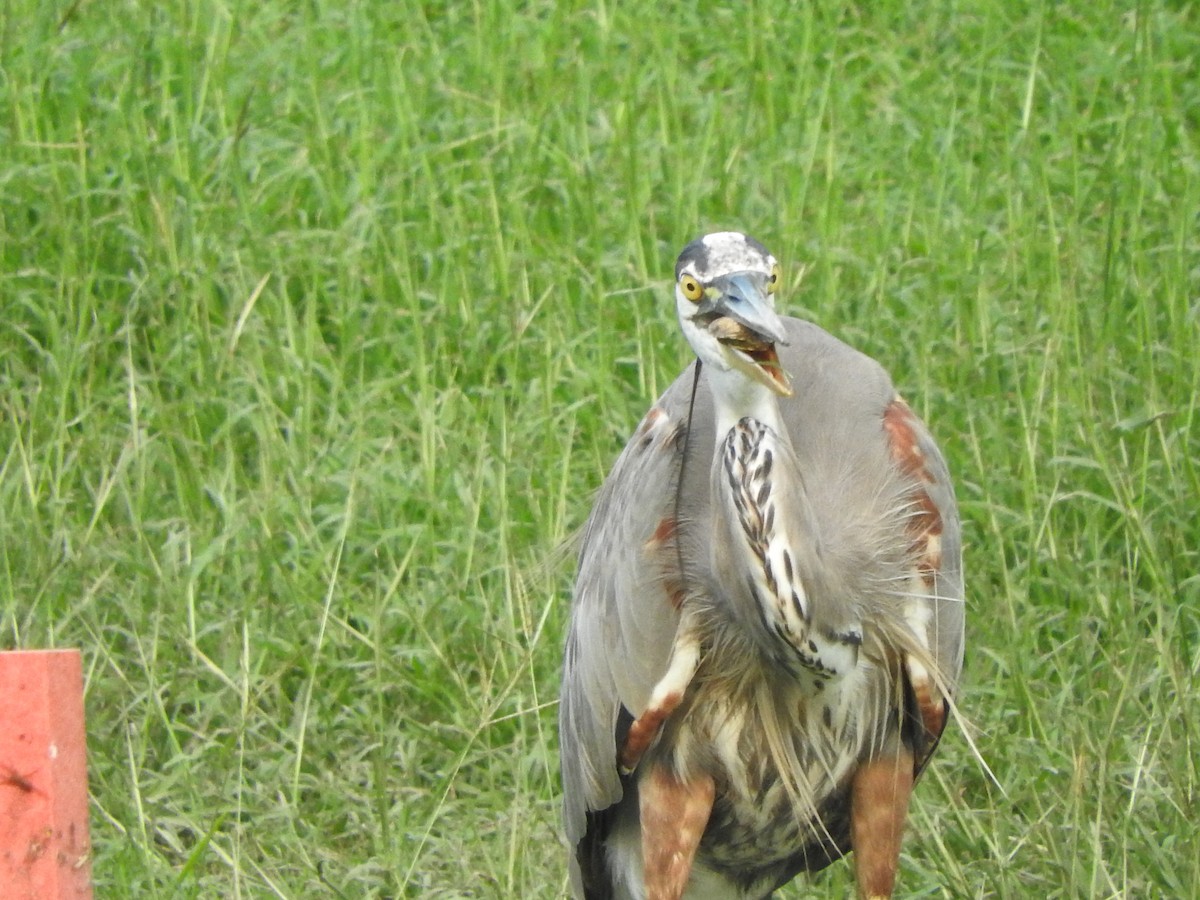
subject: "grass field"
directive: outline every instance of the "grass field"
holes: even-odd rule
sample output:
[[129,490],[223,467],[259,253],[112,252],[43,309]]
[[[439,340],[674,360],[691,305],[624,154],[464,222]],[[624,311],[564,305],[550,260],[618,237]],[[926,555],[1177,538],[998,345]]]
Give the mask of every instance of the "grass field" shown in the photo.
[[[772,0],[698,12],[694,4],[514,3],[123,2],[9,0],[0,18],[0,647],[81,647],[85,664],[97,897],[561,897],[566,879],[557,821],[556,691],[572,562],[565,546],[638,416],[687,359],[668,298],[672,260],[686,240],[717,227],[751,231],[788,264],[781,302],[882,360],[939,437],[956,476],[968,543],[969,645],[963,705],[995,785],[954,728],[918,792],[903,865],[904,897],[1187,897],[1200,882],[1200,71],[1200,10],[1192,3],[885,2],[798,5]],[[849,869],[839,865],[785,895],[848,897]]]

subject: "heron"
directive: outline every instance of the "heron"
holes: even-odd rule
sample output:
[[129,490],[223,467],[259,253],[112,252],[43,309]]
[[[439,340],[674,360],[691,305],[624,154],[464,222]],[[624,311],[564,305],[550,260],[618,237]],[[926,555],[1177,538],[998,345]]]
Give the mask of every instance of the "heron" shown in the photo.
[[649,409],[611,469],[584,527],[565,649],[559,718],[564,820],[572,894],[585,899],[765,898],[802,872],[817,872],[851,852],[859,897],[892,897],[912,785],[927,764],[952,712],[965,644],[960,521],[947,465],[932,436],[878,363],[809,322],[777,314],[774,299],[783,282],[778,261],[760,242],[740,232],[718,232],[688,243],[676,261],[674,294],[679,326],[697,358]]

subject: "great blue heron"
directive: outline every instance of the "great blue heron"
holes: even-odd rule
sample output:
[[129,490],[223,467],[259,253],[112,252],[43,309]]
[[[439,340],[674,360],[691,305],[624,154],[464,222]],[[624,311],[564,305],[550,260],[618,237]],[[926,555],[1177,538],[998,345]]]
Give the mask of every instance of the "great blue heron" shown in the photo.
[[817,871],[852,850],[860,897],[891,897],[910,791],[945,727],[963,656],[964,622],[960,524],[947,468],[933,440],[877,363],[809,323],[776,315],[772,296],[780,282],[778,262],[760,243],[738,232],[708,234],[685,247],[674,268],[678,322],[704,370],[683,373],[644,417],[604,484],[585,529],[565,654],[560,719],[565,826],[573,893],[581,898],[763,898],[802,871]]

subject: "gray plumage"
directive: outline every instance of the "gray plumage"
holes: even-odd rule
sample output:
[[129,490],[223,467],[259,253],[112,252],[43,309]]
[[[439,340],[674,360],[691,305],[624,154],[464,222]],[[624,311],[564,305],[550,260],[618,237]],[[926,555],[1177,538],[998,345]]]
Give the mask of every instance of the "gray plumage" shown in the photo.
[[[945,709],[960,673],[963,650],[961,535],[949,474],[929,433],[898,398],[889,377],[877,363],[808,322],[782,317],[774,339],[793,394],[777,401],[781,435],[753,415],[732,420],[715,406],[710,364],[704,367],[693,399],[694,363],[659,398],[617,460],[585,526],[565,655],[560,714],[563,809],[573,892],[579,897],[640,897],[643,874],[638,799],[640,778],[656,763],[682,780],[703,771],[717,787],[685,896],[762,897],[802,870],[817,870],[849,850],[848,790],[856,765],[907,744],[922,768],[940,735],[940,724],[922,728],[910,674],[928,673],[928,688]],[[774,260],[761,245],[737,235],[715,235],[688,247],[677,266],[677,280],[692,271],[704,286],[728,271],[748,270],[774,282]],[[677,293],[684,328],[721,334],[716,294],[709,290],[692,310]],[[649,715],[675,677],[668,669],[685,672],[660,722]],[[692,650],[696,660],[671,664]],[[745,347],[763,336],[751,329]]]

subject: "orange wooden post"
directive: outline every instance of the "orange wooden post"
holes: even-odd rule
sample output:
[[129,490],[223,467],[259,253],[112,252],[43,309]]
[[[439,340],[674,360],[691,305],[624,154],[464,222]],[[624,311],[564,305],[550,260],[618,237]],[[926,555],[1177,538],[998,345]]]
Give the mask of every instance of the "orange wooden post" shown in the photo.
[[88,900],[92,897],[81,657],[78,650],[0,652],[0,896],[7,900]]

